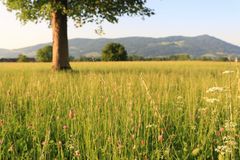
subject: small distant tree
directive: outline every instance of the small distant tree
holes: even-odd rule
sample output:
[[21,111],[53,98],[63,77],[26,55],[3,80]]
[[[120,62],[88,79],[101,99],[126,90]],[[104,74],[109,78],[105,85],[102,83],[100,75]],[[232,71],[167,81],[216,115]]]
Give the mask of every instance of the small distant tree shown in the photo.
[[75,57],[73,56],[69,56],[69,61],[72,62],[70,61],[75,61]]
[[224,57],[226,56],[222,57],[219,57],[218,60],[221,61],[225,62],[230,61],[232,60],[228,57]]
[[177,55],[172,55],[168,58],[171,60],[191,60],[191,56],[188,54],[175,54]]
[[204,56],[199,58],[201,59],[199,60],[206,61],[213,61],[214,59],[212,57]]
[[37,51],[36,60],[39,62],[50,62],[52,59],[52,46],[48,45],[50,46],[46,46],[42,48]]
[[142,56],[137,55],[133,54],[131,55],[129,55],[128,58],[129,61],[143,61],[144,59],[144,57]]
[[110,43],[106,45],[105,45],[103,49],[102,50],[102,60],[105,61],[126,61],[127,59],[127,52],[124,46],[118,43]]
[[26,55],[22,54],[19,54],[17,61],[18,62],[27,62],[27,58],[28,59]]

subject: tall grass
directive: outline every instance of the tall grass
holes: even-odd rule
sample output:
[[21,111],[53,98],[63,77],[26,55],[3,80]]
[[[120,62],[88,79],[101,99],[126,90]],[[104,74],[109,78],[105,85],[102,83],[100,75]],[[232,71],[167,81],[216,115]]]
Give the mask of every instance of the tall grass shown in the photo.
[[[134,62],[100,63],[72,63],[73,68],[78,72],[64,73],[56,73],[49,71],[50,64],[28,63],[0,63],[0,159],[111,159],[225,159],[240,159],[239,132],[240,113],[239,98],[239,86],[238,65],[229,63],[209,62]],[[223,87],[223,92],[206,92],[212,87]],[[229,146],[224,137],[231,136],[235,144]],[[232,150],[218,150],[220,146],[227,146]],[[228,74],[222,74],[226,70],[235,71]],[[238,125],[229,126],[230,122]]]

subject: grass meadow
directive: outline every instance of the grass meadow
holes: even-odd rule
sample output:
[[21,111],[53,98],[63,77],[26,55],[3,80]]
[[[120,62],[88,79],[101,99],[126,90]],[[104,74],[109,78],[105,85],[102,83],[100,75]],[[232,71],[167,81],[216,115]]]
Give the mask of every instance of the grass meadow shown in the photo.
[[239,64],[232,62],[123,62],[114,63],[99,62],[71,63],[75,71],[68,73],[64,72],[56,73],[50,71],[51,64],[45,63],[0,63],[0,159],[87,159],[91,160],[100,159],[180,159],[213,159],[240,159],[240,125],[240,89]]

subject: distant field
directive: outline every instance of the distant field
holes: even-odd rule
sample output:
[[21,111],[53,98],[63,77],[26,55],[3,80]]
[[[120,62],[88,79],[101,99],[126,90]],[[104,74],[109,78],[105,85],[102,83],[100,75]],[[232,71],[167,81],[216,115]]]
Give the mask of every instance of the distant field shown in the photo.
[[228,62],[224,63],[218,62],[123,62],[115,63],[98,62],[94,63],[71,63],[75,71],[70,73],[55,73],[50,70],[52,64],[36,63],[0,63],[0,159],[87,159],[91,160],[98,159],[215,159],[240,159],[240,85],[239,64]]

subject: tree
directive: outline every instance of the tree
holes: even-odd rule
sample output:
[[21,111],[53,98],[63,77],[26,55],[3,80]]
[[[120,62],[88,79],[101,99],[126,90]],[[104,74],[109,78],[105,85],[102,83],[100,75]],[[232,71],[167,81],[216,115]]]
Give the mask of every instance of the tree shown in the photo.
[[69,61],[72,62],[70,61],[75,61],[75,57],[73,56],[69,56]]
[[102,50],[102,60],[105,61],[123,61],[127,60],[127,52],[123,45],[122,45],[118,43],[108,43],[110,44],[106,44]]
[[39,62],[50,62],[52,58],[52,46],[46,46],[38,50],[36,56],[36,60]]
[[27,58],[28,59],[26,55],[22,54],[19,54],[17,61],[18,62],[27,62]]
[[118,18],[124,15],[133,16],[137,15],[144,16],[150,16],[154,14],[152,10],[144,6],[148,0],[0,0],[6,5],[8,10],[12,11],[16,11],[17,16],[24,24],[28,21],[32,21],[37,22],[44,20],[50,22],[53,34],[53,56],[52,61],[54,70],[69,69],[71,68],[69,62],[68,36],[67,35],[67,23],[68,17],[75,21],[76,26],[81,26],[86,23],[93,22],[99,24],[106,20],[112,23],[118,23]]
[[129,56],[128,55],[128,60],[131,61],[143,61],[144,59],[144,57],[139,55],[133,54]]
[[172,55],[168,58],[171,60],[191,60],[191,56],[188,54],[174,54],[176,55]]

